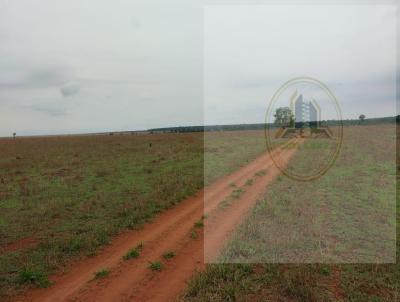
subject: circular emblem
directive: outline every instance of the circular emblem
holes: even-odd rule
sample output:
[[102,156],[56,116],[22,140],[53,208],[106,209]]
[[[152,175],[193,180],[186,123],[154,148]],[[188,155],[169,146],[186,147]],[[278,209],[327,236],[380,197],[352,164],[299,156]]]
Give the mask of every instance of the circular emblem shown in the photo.
[[[308,77],[299,77],[290,80],[283,84],[275,93],[270,101],[266,114],[265,125],[265,136],[267,149],[274,163],[282,173],[290,178],[301,181],[307,181],[317,179],[326,173],[335,162],[341,148],[343,136],[343,129],[342,116],[339,104],[331,90],[321,81]],[[289,161],[284,159],[286,152],[290,149],[296,149],[294,154]]]

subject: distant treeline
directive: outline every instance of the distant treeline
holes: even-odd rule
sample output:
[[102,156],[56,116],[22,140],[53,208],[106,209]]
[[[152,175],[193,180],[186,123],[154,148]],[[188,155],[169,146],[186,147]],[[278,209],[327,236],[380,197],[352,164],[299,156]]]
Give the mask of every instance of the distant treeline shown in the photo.
[[[261,123],[254,124],[244,124],[222,125],[195,126],[187,126],[171,127],[148,129],[149,132],[157,133],[164,132],[174,133],[197,132],[222,131],[256,130],[264,130],[266,125],[267,124]],[[336,126],[341,125],[345,126],[356,125],[371,125],[393,123],[400,123],[400,115],[391,117],[373,118],[366,119],[362,121],[359,119],[349,119],[340,121],[338,120],[327,120],[321,121],[321,125]],[[268,124],[269,127],[275,127],[275,124]]]

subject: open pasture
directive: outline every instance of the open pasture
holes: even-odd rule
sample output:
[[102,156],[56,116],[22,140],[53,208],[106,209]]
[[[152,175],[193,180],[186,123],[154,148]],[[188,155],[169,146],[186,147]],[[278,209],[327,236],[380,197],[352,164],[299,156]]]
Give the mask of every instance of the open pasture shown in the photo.
[[[349,126],[344,128],[344,138],[342,148],[335,164],[326,174],[317,180],[305,182],[292,180],[282,175],[267,187],[266,195],[259,200],[247,219],[236,230],[220,259],[222,263],[209,265],[206,270],[192,280],[183,301],[312,301],[398,301],[399,259],[395,252],[400,243],[397,239],[399,216],[395,214],[400,205],[396,193],[396,125]],[[303,169],[313,167],[318,150],[324,147],[324,142],[309,141],[300,146],[290,165]]]
[[[204,138],[202,133],[174,134],[160,134],[60,136],[50,137],[31,137],[12,139],[0,139],[0,295],[11,295],[18,289],[33,285],[41,287],[50,286],[48,275],[66,268],[71,260],[94,255],[103,246],[109,243],[113,236],[126,229],[135,229],[159,213],[198,191],[204,186]],[[217,168],[209,172],[207,179],[213,180],[236,169],[263,151],[263,131],[242,131],[213,133],[213,146],[208,158]]]

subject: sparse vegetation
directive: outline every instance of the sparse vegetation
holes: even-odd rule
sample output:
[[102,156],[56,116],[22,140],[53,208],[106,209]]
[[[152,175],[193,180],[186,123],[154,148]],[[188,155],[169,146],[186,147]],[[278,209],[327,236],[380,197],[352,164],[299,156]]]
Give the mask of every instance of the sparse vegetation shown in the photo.
[[204,222],[202,218],[201,220],[197,221],[194,225],[194,227],[199,228],[203,227],[204,226]]
[[240,188],[236,187],[231,193],[229,197],[225,198],[219,205],[220,208],[225,208],[231,205],[232,203],[233,202],[241,197],[241,195],[246,191],[242,188]]
[[139,251],[141,251],[143,248],[143,244],[144,246],[143,242],[141,242],[134,248],[137,249]]
[[129,250],[123,257],[124,260],[128,260],[130,259],[139,257],[140,253],[138,249],[136,248]]
[[94,279],[99,279],[107,277],[109,275],[110,271],[108,268],[103,268],[105,269],[102,269],[94,273]]
[[254,175],[257,177],[263,176],[267,174],[267,170],[264,169],[259,171]]
[[[206,152],[209,162],[217,165],[215,169],[203,171],[203,133],[128,135],[100,135],[20,138],[17,145],[12,139],[0,139],[0,248],[30,238],[41,238],[35,243],[0,255],[0,296],[6,295],[21,283],[20,274],[28,262],[46,276],[68,265],[71,260],[81,256],[93,256],[101,246],[108,244],[113,236],[124,229],[135,229],[159,213],[198,191],[204,184],[205,179],[215,179],[238,168],[264,150],[264,140],[263,131],[241,131],[233,133],[216,133],[211,134],[215,152]],[[25,282],[37,287],[39,282]],[[197,238],[196,232],[191,236]]]
[[253,184],[254,180],[252,179],[248,179],[245,184],[247,186],[251,186]]
[[163,258],[167,260],[172,259],[176,255],[174,251],[165,251],[167,252],[163,253]]
[[[243,131],[221,132],[204,132],[204,174],[205,184],[208,184],[222,176],[236,171],[239,167],[244,166],[259,155],[266,150],[264,131],[260,131]],[[236,187],[236,184],[232,183],[230,187]],[[284,142],[284,141],[276,143],[276,145]]]
[[141,251],[143,247],[143,243],[141,241],[136,247],[129,250],[123,257],[124,260],[128,260],[130,259],[139,257]]
[[241,195],[245,192],[244,189],[240,188],[233,190],[231,194],[231,198],[236,199],[240,198]]
[[[359,251],[366,260],[369,244],[380,242],[380,259],[390,259],[394,246],[398,251],[399,241],[393,243],[393,229],[397,222],[397,234],[399,234],[399,214],[395,215],[395,209],[392,205],[396,197],[395,146],[396,135],[392,126],[365,126],[346,129],[346,140],[336,164],[324,177],[312,182],[298,182],[282,177],[270,185],[265,197],[260,200],[249,217],[232,238],[229,247],[223,255],[227,261],[274,262],[272,257],[287,256],[293,251],[292,259],[310,254],[315,247],[315,256],[321,255],[321,248],[326,256],[332,256],[333,262],[338,255],[327,251],[336,250],[343,257],[353,257]],[[251,264],[247,265],[231,264],[208,265],[206,271],[197,275],[190,283],[183,301],[291,301],[308,302],[351,301],[355,302],[376,301],[398,301],[399,256],[397,252],[396,264]],[[320,148],[320,144],[313,142],[296,154],[306,168],[315,157],[306,157],[304,152]],[[357,241],[360,235],[369,233],[375,240]],[[333,218],[337,217],[337,222],[330,226],[326,218],[328,214]],[[316,230],[323,228],[325,235],[322,240]],[[311,233],[315,235],[315,240],[324,243],[313,245]],[[288,258],[275,258],[276,262],[288,262]],[[345,238],[350,245],[343,244],[341,238]],[[397,198],[397,212],[398,214],[400,203]],[[318,214],[317,219],[312,219],[314,214]],[[351,215],[352,205],[355,215]],[[287,243],[284,238],[291,238]]]
[[190,234],[190,237],[193,239],[197,239],[198,237],[198,235],[196,231],[194,230],[192,230]]
[[27,267],[29,268],[24,268],[19,274],[19,282],[22,284],[33,284],[37,286],[38,287],[48,287],[51,283],[45,273],[39,270],[37,270]]
[[[45,287],[50,285],[48,275],[69,264],[72,259],[87,255],[94,255],[99,247],[109,243],[113,235],[127,228],[135,229],[155,215],[194,193],[206,183],[240,167],[265,150],[263,134],[253,132],[249,133],[235,132],[231,133],[210,133],[211,141],[205,146],[206,170],[203,172],[203,153],[202,134],[181,134],[177,136],[170,134],[151,134],[151,149],[147,135],[117,135],[40,138],[18,138],[18,145],[10,138],[1,140],[0,179],[0,244],[4,251],[0,256],[0,295],[4,295],[21,286]],[[335,301],[335,295],[342,295],[344,301],[393,301],[395,290],[398,285],[399,264],[375,265],[279,265],[268,264],[264,265],[213,265],[193,280],[184,299],[190,301],[220,301],[265,298],[300,301]],[[343,205],[347,200],[341,191],[357,160],[364,160],[363,168],[357,171],[363,181],[357,184],[364,193],[379,194],[368,190],[388,186],[394,173],[384,160],[390,150],[382,147],[381,139],[395,139],[395,134],[384,130],[385,126],[364,126],[348,128],[354,135],[354,139],[373,155],[369,158],[361,159],[356,151],[344,150],[341,154],[345,160],[333,176],[325,178],[333,190],[321,190],[324,186],[309,187],[306,191],[316,195],[312,200],[318,206],[325,196],[335,196],[335,206]],[[259,213],[267,211],[272,216],[262,222],[266,228],[273,217],[288,208],[294,199],[304,206],[304,183],[298,184],[287,182],[285,177],[279,176],[272,186],[266,202],[256,208]],[[35,239],[31,245],[10,251],[3,248],[26,238]],[[324,149],[324,143],[315,143],[303,146],[305,151]],[[242,188],[231,185],[232,191],[229,202],[244,192]],[[140,256],[141,246],[139,245],[126,253],[130,259]],[[261,252],[249,246],[244,239],[239,251],[255,253]],[[200,222],[195,224],[189,236],[195,240],[199,237]],[[163,265],[159,260],[149,264],[150,269],[157,271],[162,270]],[[333,293],[327,285],[339,281],[340,293]],[[266,174],[267,170],[261,170],[245,184],[258,177]],[[109,270],[98,271],[100,277],[108,275]],[[254,219],[253,231],[261,230]],[[378,228],[374,234],[385,235]],[[360,204],[360,210],[365,211],[364,204]],[[380,160],[380,165],[374,165],[375,160]],[[381,172],[379,179],[372,176]],[[388,199],[383,193],[380,200]],[[360,228],[349,235],[366,229]],[[374,293],[365,290],[373,287]]]
[[152,271],[161,271],[164,267],[164,265],[159,261],[153,261],[155,262],[150,262],[149,267]]
[[[46,276],[55,272],[77,257],[88,255],[93,256],[100,247],[110,242],[112,236],[127,228],[135,229],[159,213],[198,191],[203,185],[202,135],[185,134],[177,136],[172,134],[158,135],[151,135],[152,149],[147,148],[150,139],[148,135],[79,136],[18,138],[18,145],[11,139],[0,139],[0,249],[14,243],[19,249],[0,253],[0,297],[10,293],[12,288],[19,286],[24,269],[28,263]],[[17,242],[24,242],[26,238],[39,238],[27,247]],[[38,281],[24,283],[40,286]],[[151,169],[153,173],[145,173],[146,169]]]

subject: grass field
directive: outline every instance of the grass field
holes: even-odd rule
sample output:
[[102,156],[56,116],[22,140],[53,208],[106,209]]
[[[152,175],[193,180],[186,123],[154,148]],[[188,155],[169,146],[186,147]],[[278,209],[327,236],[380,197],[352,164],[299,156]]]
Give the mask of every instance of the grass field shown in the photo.
[[244,165],[254,159],[258,155],[266,150],[265,136],[264,131],[233,131],[231,132],[206,132],[204,135],[204,175],[205,183],[208,184],[222,176],[233,172],[239,167]]
[[47,275],[57,270],[73,258],[83,255],[93,255],[100,246],[108,243],[111,237],[126,228],[136,228],[159,212],[193,194],[203,186],[203,178],[202,135],[189,134],[175,135],[153,135],[75,136],[32,138],[19,138],[15,140],[0,139],[0,246],[2,251],[0,257],[0,282],[1,294],[7,293],[20,284],[33,283],[39,286],[48,286]]
[[[92,136],[75,136],[5,139],[0,140],[0,262],[0,297],[30,286],[46,287],[50,285],[48,274],[67,269],[72,260],[93,255],[103,246],[109,243],[112,237],[125,229],[136,229],[160,212],[193,194],[205,185],[243,166],[266,149],[263,131],[241,131],[237,132],[215,132],[203,134],[171,134]],[[324,178],[308,183],[291,181],[282,176],[271,185],[265,198],[260,200],[247,222],[239,228],[224,256],[241,260],[243,255],[260,257],[269,262],[268,241],[254,247],[245,238],[257,238],[258,233],[282,234],[282,229],[297,235],[298,241],[290,243],[302,246],[302,252],[309,253],[314,239],[324,244],[324,248],[331,251],[334,243],[339,246],[342,230],[348,230],[353,239],[368,226],[362,219],[357,226],[339,216],[353,214],[354,208],[343,211],[347,197],[353,198],[350,204],[363,210],[361,217],[378,220],[392,211],[391,202],[385,207],[369,207],[367,202],[378,201],[383,205],[392,197],[396,172],[393,166],[395,132],[388,126],[346,127],[346,142],[335,166]],[[395,301],[400,271],[397,264],[220,264],[207,266],[207,270],[197,275],[191,282],[183,301],[325,301]],[[313,201],[313,209],[321,209],[323,213],[334,213],[341,223],[330,228],[321,221],[319,225],[326,226],[324,241],[317,237],[307,243],[307,234],[297,233],[301,226],[289,225],[299,207],[301,215],[295,219],[313,234],[317,225],[309,224],[310,195]],[[376,229],[368,229],[371,237],[386,244],[386,253],[392,246],[391,233],[395,220]],[[293,165],[297,169],[307,167],[307,162],[315,158],[304,155],[324,145],[320,143],[305,146],[298,153]],[[347,245],[339,249],[341,258],[354,255]],[[282,221],[271,219],[271,212],[283,214]],[[101,278],[109,273],[105,267],[95,278]],[[287,246],[288,240],[281,242],[281,250]],[[126,259],[133,259],[136,254],[126,254]],[[325,204],[325,200],[335,200],[330,204]],[[301,201],[293,208],[294,201]]]
[[[270,186],[264,198],[259,201],[248,218],[232,237],[220,260],[228,263],[208,265],[207,270],[192,280],[183,301],[359,301],[397,301],[400,276],[399,264],[379,264],[379,262],[396,262],[396,134],[393,126],[380,126],[346,127],[342,150],[335,165],[324,177],[312,182],[299,182],[281,176]],[[325,142],[312,142],[301,145],[291,163],[296,169],[313,166],[315,149],[320,148]],[[345,264],[359,261],[360,264]]]
[[[160,212],[198,191],[204,184],[204,160],[203,133],[188,134],[116,135],[42,137],[8,139],[0,139],[0,296],[13,294],[16,290],[31,286],[45,287],[50,285],[47,275],[68,268],[68,263],[80,257],[93,256],[100,247],[109,243],[112,237],[123,230],[137,228]],[[217,168],[209,172],[207,178],[211,181],[238,168],[263,150],[263,132],[248,132],[220,133],[214,141],[213,151],[208,158]],[[241,148],[235,148],[233,142]]]

